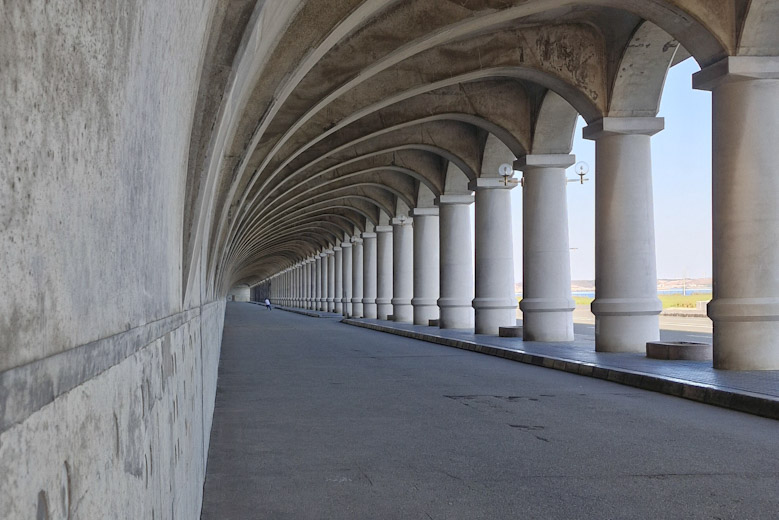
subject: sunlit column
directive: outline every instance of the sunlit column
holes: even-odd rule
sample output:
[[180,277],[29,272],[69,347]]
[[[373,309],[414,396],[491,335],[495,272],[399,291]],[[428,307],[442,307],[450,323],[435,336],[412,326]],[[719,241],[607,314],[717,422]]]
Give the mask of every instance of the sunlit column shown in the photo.
[[393,229],[391,225],[384,226],[376,226],[375,229],[377,236],[377,296],[376,300],[377,308],[377,319],[387,320],[392,313],[393,279]]
[[575,162],[575,156],[566,154],[550,155],[528,155],[520,158],[515,164],[515,169],[523,171],[523,298],[520,304],[523,314],[523,339],[533,341],[570,341],[574,339],[572,313],[575,307],[571,292],[570,258],[566,190],[566,169]]
[[363,314],[364,318],[377,319],[377,307],[376,303],[377,289],[377,234],[372,232],[362,233],[363,243]]
[[352,250],[351,252],[352,244],[348,239],[341,244],[343,251],[342,258],[343,268],[342,273],[343,283],[343,287],[342,304],[343,302],[342,314],[347,317],[351,316],[352,312],[351,300],[352,294]]
[[439,247],[439,208],[416,208],[412,210],[413,222],[413,297],[411,301],[413,308],[413,322],[418,325],[429,325],[430,320],[439,319],[439,310],[437,304],[440,292],[439,267],[440,252]]
[[694,88],[712,91],[713,241],[713,299],[707,309],[713,323],[714,368],[741,370],[779,370],[779,214],[777,210],[779,198],[779,177],[777,173],[777,150],[779,146],[779,57],[729,57],[697,73],[694,77]]
[[646,342],[659,340],[659,315],[662,309],[657,293],[656,261],[652,187],[651,136],[663,129],[663,118],[641,117],[637,118],[605,118],[594,123],[584,129],[584,137],[596,141],[595,274],[596,294],[591,309],[596,318],[595,327],[596,351],[607,352],[646,352]]
[[363,317],[363,305],[362,301],[363,297],[363,241],[361,238],[353,237],[352,258],[352,296],[351,300],[352,304],[352,317]]
[[480,334],[498,334],[500,326],[516,326],[516,316],[517,302],[514,292],[513,238],[510,190],[515,186],[510,183],[506,186],[502,180],[494,178],[478,178],[468,186],[475,191],[475,294],[473,302],[475,313],[475,333]]
[[402,323],[413,323],[413,309],[411,305],[411,300],[413,293],[413,219],[406,217],[392,219],[393,235],[393,296],[391,301],[393,309],[393,320]]

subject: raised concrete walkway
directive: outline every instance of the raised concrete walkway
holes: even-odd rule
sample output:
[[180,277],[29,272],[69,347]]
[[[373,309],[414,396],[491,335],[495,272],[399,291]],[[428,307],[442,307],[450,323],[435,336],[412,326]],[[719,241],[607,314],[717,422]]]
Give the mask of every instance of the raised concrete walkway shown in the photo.
[[338,319],[314,319],[293,313],[271,312],[251,304],[230,303],[227,307],[202,519],[470,519],[671,518],[774,518],[779,506],[779,476],[775,421],[585,377],[345,325]]
[[531,342],[518,339],[474,334],[472,330],[450,330],[377,320],[347,319],[343,323],[504,358],[520,362],[606,380],[651,391],[659,392],[722,407],[779,420],[779,371],[725,371],[712,369],[711,362],[689,361],[671,361],[651,359],[639,354],[594,352],[594,342],[579,338],[572,342],[551,343]]

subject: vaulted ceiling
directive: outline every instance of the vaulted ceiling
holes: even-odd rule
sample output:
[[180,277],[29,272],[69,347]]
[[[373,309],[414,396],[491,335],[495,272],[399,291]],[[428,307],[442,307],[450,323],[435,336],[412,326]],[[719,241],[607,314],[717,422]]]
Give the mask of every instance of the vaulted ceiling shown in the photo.
[[[668,66],[692,55],[703,67],[731,54],[757,54],[777,47],[778,6],[767,0],[601,0],[597,1],[521,0],[223,0],[213,16],[191,139],[183,252],[185,292],[204,284],[211,293],[224,293],[235,283],[256,283],[328,246],[417,206],[431,205],[433,196],[464,191],[468,179],[496,174],[495,163],[528,153],[569,153],[577,115],[591,122],[603,117],[655,116]],[[196,263],[204,264],[205,280],[195,280]]]

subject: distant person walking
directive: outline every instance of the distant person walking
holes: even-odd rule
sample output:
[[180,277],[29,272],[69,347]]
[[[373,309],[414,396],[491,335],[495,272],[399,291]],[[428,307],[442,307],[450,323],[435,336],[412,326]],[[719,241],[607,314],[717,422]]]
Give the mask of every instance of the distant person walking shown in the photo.
[[267,297],[264,301],[264,303],[266,306],[268,310],[272,310],[272,306],[271,303]]

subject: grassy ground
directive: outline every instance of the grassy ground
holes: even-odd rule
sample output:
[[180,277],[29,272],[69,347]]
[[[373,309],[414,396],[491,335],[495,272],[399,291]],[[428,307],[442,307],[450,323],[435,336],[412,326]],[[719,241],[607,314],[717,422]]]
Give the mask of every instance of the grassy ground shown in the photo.
[[[711,294],[695,294],[691,295],[671,294],[658,295],[658,296],[662,303],[663,308],[696,308],[696,301],[709,301],[711,298]],[[577,305],[589,305],[594,299],[590,297],[573,297]]]

